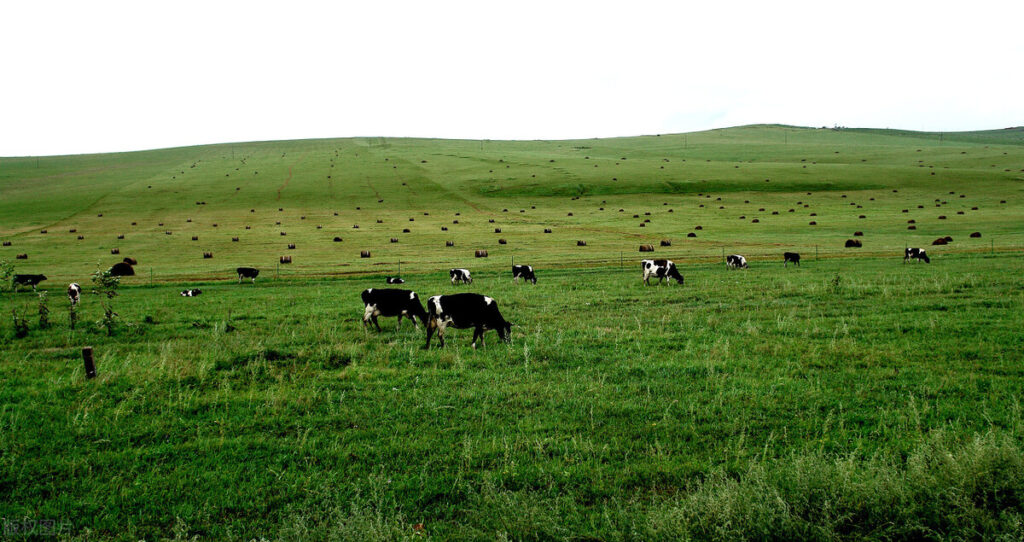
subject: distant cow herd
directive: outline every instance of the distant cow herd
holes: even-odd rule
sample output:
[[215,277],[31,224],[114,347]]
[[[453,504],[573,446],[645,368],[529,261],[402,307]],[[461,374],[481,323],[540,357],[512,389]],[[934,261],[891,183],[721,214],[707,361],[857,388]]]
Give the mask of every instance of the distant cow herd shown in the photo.
[[[436,295],[429,298],[425,310],[417,293],[411,290],[382,288],[368,288],[360,294],[364,305],[363,325],[367,328],[371,323],[381,332],[378,317],[397,317],[397,329],[401,328],[402,317],[410,319],[416,328],[422,323],[426,329],[426,349],[436,331],[440,346],[444,346],[446,328],[473,329],[472,347],[476,348],[478,340],[483,346],[485,331],[495,330],[502,341],[510,342],[512,324],[503,318],[493,297],[475,293],[463,293],[448,295]],[[641,263],[642,283],[649,286],[651,279],[657,279],[659,284],[674,280],[682,286],[684,278],[673,261],[665,259],[643,259]],[[534,268],[529,265],[512,265],[512,278],[518,285],[519,279],[537,285],[537,278]],[[14,274],[12,287],[29,286],[34,290],[40,282],[48,279],[43,274]],[[114,276],[133,276],[137,260],[127,257],[110,268],[109,273]],[[452,268],[448,271],[452,286],[459,284],[471,285],[473,281],[470,270],[465,268]],[[913,247],[905,249],[904,262],[911,261],[931,263],[925,249]],[[744,256],[732,253],[724,258],[728,269],[748,269],[748,263]],[[260,273],[259,269],[251,267],[237,267],[236,272],[239,284],[246,278],[254,284]],[[82,289],[78,283],[71,283],[66,291],[71,305],[80,303]],[[786,251],[783,255],[784,267],[789,264],[800,265],[800,254]],[[199,288],[180,291],[181,297],[196,297],[203,293]],[[393,285],[405,284],[404,278],[385,277],[386,284]]]

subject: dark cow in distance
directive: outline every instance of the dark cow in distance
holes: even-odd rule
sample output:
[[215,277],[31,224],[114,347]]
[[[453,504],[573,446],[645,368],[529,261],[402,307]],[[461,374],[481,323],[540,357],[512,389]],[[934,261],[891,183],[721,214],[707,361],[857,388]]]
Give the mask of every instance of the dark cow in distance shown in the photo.
[[744,269],[749,268],[746,259],[742,255],[734,254],[732,255],[728,255],[726,258],[727,267],[731,269]]
[[404,279],[403,279],[399,277],[386,277],[386,284],[403,284],[405,283]]
[[80,301],[81,292],[81,288],[79,284],[75,283],[70,283],[67,292],[68,297],[70,301],[71,305],[77,305]]
[[112,276],[120,277],[123,276],[135,276],[135,271],[131,264],[124,262],[120,262],[115,264],[111,267],[109,271]]
[[679,272],[675,265],[671,260],[661,259],[650,260],[646,259],[641,261],[643,274],[643,283],[649,286],[649,279],[652,277],[659,279],[659,283],[664,283],[665,279],[675,279],[680,284],[684,284],[684,278]]
[[238,281],[240,284],[244,277],[246,279],[251,279],[253,285],[260,272],[259,269],[254,268],[250,267],[239,267],[235,270],[238,276]]
[[794,263],[796,266],[800,266],[800,254],[792,252],[784,252],[784,267],[787,267],[790,262]]
[[512,271],[514,280],[517,284],[520,278],[527,282],[531,282],[536,285],[537,280],[532,266],[528,265],[512,265]]
[[202,294],[202,291],[199,289],[189,289],[180,292],[180,295],[184,297],[195,297]]
[[905,250],[904,263],[909,259],[915,260],[919,262],[923,261],[926,263],[930,263],[930,259],[926,253],[925,249],[917,248],[906,248]]
[[480,294],[471,293],[431,296],[427,303],[428,309],[427,334],[425,348],[429,348],[431,337],[436,327],[440,346],[445,346],[444,336],[445,330],[448,326],[458,329],[474,328],[474,332],[472,346],[475,350],[477,338],[484,346],[484,333],[489,330],[495,330],[501,339],[507,343],[511,342],[510,330],[512,325],[503,318],[494,299]]
[[12,289],[16,289],[20,286],[31,286],[33,290],[36,290],[36,286],[41,282],[47,280],[47,276],[40,274],[14,274],[12,281]]
[[451,268],[450,271],[450,275],[452,286],[459,282],[466,284],[472,284],[472,278],[468,269],[462,268]]
[[412,320],[418,330],[417,318],[426,325],[427,321],[427,315],[416,292],[410,290],[396,289],[382,289],[370,288],[362,292],[361,297],[365,307],[363,320],[365,328],[370,321],[381,331],[377,318],[379,316],[392,317],[397,315],[398,319],[396,329],[400,329],[403,315]]

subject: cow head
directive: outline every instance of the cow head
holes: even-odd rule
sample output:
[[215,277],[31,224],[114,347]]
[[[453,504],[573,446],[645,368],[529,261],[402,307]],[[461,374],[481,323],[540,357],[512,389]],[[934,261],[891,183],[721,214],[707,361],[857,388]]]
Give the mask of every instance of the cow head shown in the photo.
[[512,342],[511,337],[511,327],[515,324],[505,321],[496,330],[501,340],[509,344]]

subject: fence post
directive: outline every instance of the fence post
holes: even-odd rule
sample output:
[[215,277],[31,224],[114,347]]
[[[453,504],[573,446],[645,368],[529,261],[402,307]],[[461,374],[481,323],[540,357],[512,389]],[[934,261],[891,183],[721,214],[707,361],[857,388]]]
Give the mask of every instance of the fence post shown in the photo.
[[815,260],[817,263],[818,259],[818,245],[815,245]]
[[95,378],[97,375],[93,357],[93,347],[83,347],[82,353],[86,376],[87,379]]

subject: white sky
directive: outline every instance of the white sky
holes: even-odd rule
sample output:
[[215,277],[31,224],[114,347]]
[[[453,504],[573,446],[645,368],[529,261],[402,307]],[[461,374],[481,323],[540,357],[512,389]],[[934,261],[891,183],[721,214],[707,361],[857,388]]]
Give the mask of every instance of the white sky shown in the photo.
[[403,136],[487,139],[559,139],[681,132],[754,123],[896,128],[945,131],[998,128],[1024,124],[1024,1],[881,1],[591,2],[526,1],[265,2],[87,1],[7,2],[0,10],[0,156],[102,152],[236,141],[354,136]]

